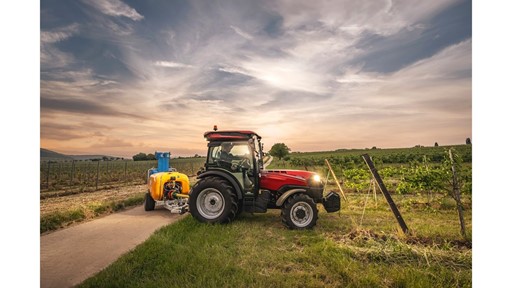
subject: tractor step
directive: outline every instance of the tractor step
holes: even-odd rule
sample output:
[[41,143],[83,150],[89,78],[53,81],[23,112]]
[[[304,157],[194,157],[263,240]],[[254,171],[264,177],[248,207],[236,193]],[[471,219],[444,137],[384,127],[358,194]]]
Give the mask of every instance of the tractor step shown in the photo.
[[267,211],[267,206],[269,201],[270,195],[268,190],[262,190],[262,192],[260,193],[256,199],[254,197],[250,197],[246,196],[244,199],[244,211],[251,213],[266,213]]

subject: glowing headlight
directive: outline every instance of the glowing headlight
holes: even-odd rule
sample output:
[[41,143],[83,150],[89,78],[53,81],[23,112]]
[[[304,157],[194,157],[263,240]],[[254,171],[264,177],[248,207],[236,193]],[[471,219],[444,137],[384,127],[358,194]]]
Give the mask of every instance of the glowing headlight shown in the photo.
[[316,182],[320,182],[321,180],[320,176],[318,175],[313,175],[312,180]]

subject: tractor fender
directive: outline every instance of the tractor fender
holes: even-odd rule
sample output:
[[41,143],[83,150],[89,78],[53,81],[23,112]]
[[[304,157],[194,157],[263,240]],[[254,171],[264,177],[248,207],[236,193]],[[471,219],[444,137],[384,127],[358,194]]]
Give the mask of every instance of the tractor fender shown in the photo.
[[238,182],[233,176],[228,173],[221,171],[216,170],[214,171],[209,171],[201,173],[197,178],[201,179],[210,176],[214,176],[223,178],[230,182],[230,183],[234,188],[236,192],[238,200],[242,199],[242,190],[239,183]]
[[287,198],[294,194],[299,193],[304,193],[308,192],[304,189],[296,188],[298,189],[292,189],[287,191],[279,197],[277,201],[276,202],[276,206],[278,207],[283,205]]

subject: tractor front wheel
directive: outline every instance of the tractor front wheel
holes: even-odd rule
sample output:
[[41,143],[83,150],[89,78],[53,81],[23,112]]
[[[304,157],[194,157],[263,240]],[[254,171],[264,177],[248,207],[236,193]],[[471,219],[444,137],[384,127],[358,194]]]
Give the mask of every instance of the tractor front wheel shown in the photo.
[[144,207],[145,211],[150,211],[154,210],[155,206],[155,201],[151,196],[149,192],[147,192],[145,196],[145,198]]
[[201,179],[193,188],[190,194],[189,203],[189,210],[193,217],[201,222],[210,223],[228,223],[232,221],[237,214],[238,210],[237,198],[235,194],[234,189],[229,182],[223,179],[214,177],[206,177],[208,178]]
[[288,198],[283,206],[281,213],[282,221],[284,225],[291,229],[296,229],[300,230],[305,229],[309,229],[315,226],[318,218],[318,211],[317,207],[312,198],[305,194],[300,193],[292,195]]

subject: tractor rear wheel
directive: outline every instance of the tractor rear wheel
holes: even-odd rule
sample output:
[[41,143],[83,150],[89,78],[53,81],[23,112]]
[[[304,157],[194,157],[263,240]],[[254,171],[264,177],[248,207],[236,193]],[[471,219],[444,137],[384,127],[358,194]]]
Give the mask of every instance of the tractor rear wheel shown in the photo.
[[281,213],[282,221],[284,225],[291,229],[296,229],[300,230],[305,229],[309,229],[315,226],[318,218],[318,210],[316,205],[311,197],[305,194],[300,193],[292,195],[288,198],[283,206]]
[[234,189],[228,181],[217,177],[207,177],[198,181],[190,193],[189,204],[189,210],[193,217],[201,222],[210,223],[229,223],[236,217],[239,208],[238,201]]
[[150,211],[154,210],[155,206],[155,201],[151,196],[149,192],[147,192],[145,196],[145,198],[144,207],[145,211]]

